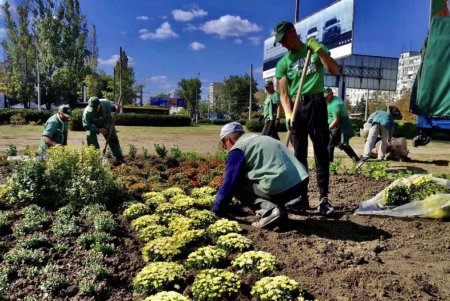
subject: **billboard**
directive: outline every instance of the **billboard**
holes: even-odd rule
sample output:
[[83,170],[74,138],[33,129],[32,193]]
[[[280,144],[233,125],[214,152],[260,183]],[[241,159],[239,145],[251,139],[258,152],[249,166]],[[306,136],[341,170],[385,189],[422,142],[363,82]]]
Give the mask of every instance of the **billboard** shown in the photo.
[[[347,56],[352,54],[353,27],[354,11],[354,0],[340,0],[304,19],[294,25],[301,40],[305,42],[310,38],[315,38],[329,49],[332,57],[336,59]],[[274,76],[276,64],[281,56],[285,54],[287,50],[279,44],[272,46],[276,37],[273,36],[265,40],[264,44],[263,65],[263,79]]]
[[150,101],[150,105],[154,105],[164,107],[172,107],[176,106],[181,107],[186,107],[186,103],[185,99],[179,98],[151,98]]

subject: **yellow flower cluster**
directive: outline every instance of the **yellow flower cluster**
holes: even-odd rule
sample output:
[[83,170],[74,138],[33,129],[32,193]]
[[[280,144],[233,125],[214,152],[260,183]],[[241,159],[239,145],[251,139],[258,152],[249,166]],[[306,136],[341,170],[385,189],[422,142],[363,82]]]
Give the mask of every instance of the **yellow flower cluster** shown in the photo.
[[211,225],[207,228],[207,232],[212,236],[218,236],[234,232],[241,232],[241,228],[237,222],[235,221],[231,221],[227,219],[220,219],[215,222],[215,223]]
[[195,199],[184,194],[178,194],[176,195],[170,199],[170,203],[172,203],[175,209],[179,211],[179,212],[183,212],[193,207],[195,203]]
[[186,280],[186,271],[182,265],[172,262],[153,262],[144,267],[135,277],[133,280],[133,287],[136,292],[152,294],[165,290],[179,290]]
[[300,296],[301,292],[298,283],[294,280],[286,276],[277,276],[273,277],[265,277],[256,282],[251,291],[251,296],[261,301],[290,301],[294,300]]
[[169,223],[169,224],[168,228],[174,233],[181,233],[186,231],[191,230],[194,228],[194,220],[191,219],[187,217],[183,216],[180,215],[172,219]]
[[151,241],[157,238],[168,236],[172,233],[167,227],[153,223],[154,224],[149,224],[144,228],[140,229],[138,232],[138,239],[142,242],[146,243]]
[[413,180],[412,181],[412,185],[419,185],[430,182],[435,182],[430,176],[426,175],[423,175],[419,176]]
[[145,204],[153,208],[156,208],[159,204],[167,202],[166,201],[166,199],[164,195],[160,192],[147,192],[142,195],[142,196],[144,200]]
[[181,244],[183,248],[186,248],[193,245],[194,244],[201,241],[201,240],[205,239],[206,235],[205,234],[205,230],[201,229],[196,229],[198,230],[190,230],[174,234],[173,237],[177,242]]
[[136,203],[129,206],[129,207],[125,209],[123,214],[124,216],[125,217],[132,220],[144,215],[151,213],[150,207],[146,205],[141,203]]
[[210,211],[208,210],[207,210],[190,209],[186,211],[186,216],[190,218],[193,222],[193,226],[196,228],[205,228],[214,223],[217,219],[216,215]]
[[193,188],[191,192],[191,196],[194,197],[200,198],[206,196],[210,196],[216,193],[216,189],[213,188],[208,186],[202,186],[204,187],[197,188]]
[[249,239],[237,233],[229,233],[227,234],[219,237],[217,241],[217,245],[221,248],[226,250],[230,252],[242,252],[242,251],[250,249],[252,246],[252,241]]
[[205,196],[197,197],[195,200],[195,205],[199,206],[200,207],[210,208],[213,204],[215,200],[215,196],[209,195],[203,195]]
[[180,255],[183,246],[181,242],[173,237],[159,237],[149,242],[143,247],[142,252],[143,258],[145,262],[152,261],[171,261],[175,256]]
[[162,191],[162,194],[168,199],[169,199],[178,194],[184,194],[184,191],[180,188],[175,186],[166,189]]
[[167,291],[169,292],[164,291],[144,299],[144,301],[189,301],[191,300],[184,296],[179,293],[172,291]]
[[213,246],[205,246],[207,247],[202,247],[191,253],[188,257],[186,262],[186,266],[190,268],[204,269],[207,268],[216,268],[225,261],[227,255],[226,251],[217,247]]
[[138,231],[152,224],[156,224],[158,223],[160,219],[158,215],[153,214],[151,215],[144,215],[137,218],[131,221],[131,226],[133,230]]
[[202,272],[197,275],[192,286],[192,293],[195,301],[206,301],[231,300],[233,296],[237,294],[240,288],[241,283],[239,277],[235,274],[226,270],[213,268]]
[[249,251],[242,254],[235,259],[232,263],[232,267],[237,270],[238,273],[251,274],[249,273],[266,274],[270,274],[274,272],[276,267],[277,261],[275,256],[269,253],[261,251]]

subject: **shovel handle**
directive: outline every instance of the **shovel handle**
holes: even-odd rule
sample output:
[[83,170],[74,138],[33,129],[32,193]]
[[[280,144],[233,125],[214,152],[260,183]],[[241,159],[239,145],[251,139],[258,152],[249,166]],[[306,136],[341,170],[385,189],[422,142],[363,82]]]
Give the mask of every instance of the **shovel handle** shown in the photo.
[[[310,48],[308,48],[306,57],[302,72],[302,73],[296,97],[294,104],[294,109],[293,107],[292,115],[291,124],[293,124],[295,120],[300,104],[301,100],[301,93],[305,79],[311,56],[312,52]],[[290,138],[292,133],[291,132],[288,127],[288,130],[286,140],[286,144],[287,148],[289,146]]]

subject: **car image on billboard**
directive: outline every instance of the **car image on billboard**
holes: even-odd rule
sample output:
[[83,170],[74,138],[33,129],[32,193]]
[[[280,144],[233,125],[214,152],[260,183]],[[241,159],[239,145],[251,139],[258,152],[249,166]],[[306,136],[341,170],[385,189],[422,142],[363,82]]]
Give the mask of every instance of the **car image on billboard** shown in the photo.
[[341,29],[340,22],[336,17],[334,17],[325,22],[323,29],[322,43],[326,45],[332,45],[337,42],[341,33]]

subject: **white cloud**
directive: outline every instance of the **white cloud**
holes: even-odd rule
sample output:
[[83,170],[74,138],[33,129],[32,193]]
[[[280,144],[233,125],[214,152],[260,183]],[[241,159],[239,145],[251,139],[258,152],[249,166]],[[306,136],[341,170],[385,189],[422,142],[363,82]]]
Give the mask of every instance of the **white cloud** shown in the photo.
[[201,30],[208,34],[218,34],[221,38],[230,37],[237,37],[242,36],[248,33],[256,32],[260,32],[262,29],[257,25],[249,21],[238,16],[225,15],[218,19],[209,21],[205,23],[201,26]]
[[261,66],[254,69],[254,71],[255,73],[259,74],[263,74],[263,67]]
[[[99,58],[98,63],[99,61],[99,65],[111,66],[115,66],[116,63],[119,59],[119,55],[117,54],[113,55],[110,58],[106,59]],[[127,55],[128,61],[128,65],[134,65],[134,60],[132,57],[128,56]]]
[[259,37],[249,37],[248,40],[249,40],[251,44],[255,45],[259,45],[261,41],[261,38]]
[[193,50],[197,51],[205,48],[205,45],[199,42],[195,41],[196,42],[192,42],[190,45],[190,48]]
[[7,35],[7,29],[2,27],[1,29],[0,27],[0,39],[5,39]]
[[146,77],[146,81],[150,83],[153,88],[151,89],[153,90],[161,92],[166,91],[170,91],[176,88],[177,86],[178,85],[170,81],[166,75],[155,75],[147,78]]
[[207,16],[208,13],[202,9],[201,9],[194,8],[189,11],[186,11],[178,9],[174,10],[171,12],[175,20],[184,22],[193,20],[194,18]]
[[149,20],[150,18],[147,16],[142,16],[144,15],[136,17],[136,20],[145,21]]
[[234,40],[233,43],[236,44],[242,44],[243,43],[242,39],[238,38]]
[[123,36],[127,35],[127,31],[123,30],[119,33]]
[[178,37],[178,36],[172,29],[169,23],[168,22],[164,22],[155,32],[151,32],[146,29],[139,29],[140,39],[146,40],[150,40],[165,39]]
[[169,80],[168,79],[166,75],[157,75],[153,76],[147,78],[148,81],[153,83],[157,83],[162,84],[160,83],[165,83]]

